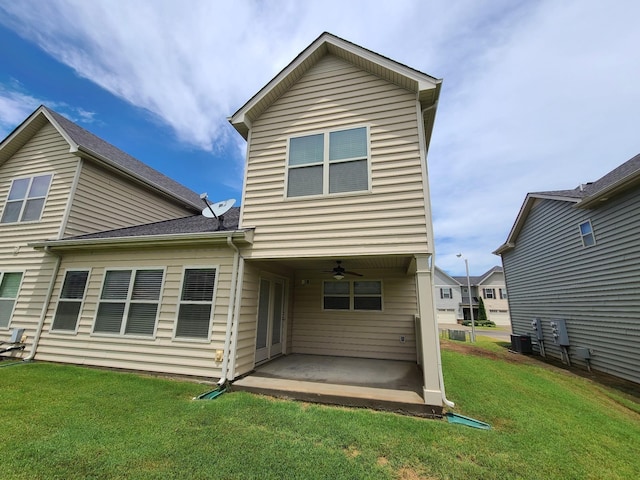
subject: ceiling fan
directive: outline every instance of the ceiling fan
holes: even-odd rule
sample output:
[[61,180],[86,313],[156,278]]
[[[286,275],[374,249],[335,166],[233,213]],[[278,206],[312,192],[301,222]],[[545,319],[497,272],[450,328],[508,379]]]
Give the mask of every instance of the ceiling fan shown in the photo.
[[342,261],[340,260],[336,260],[336,266],[330,271],[325,271],[325,273],[332,273],[334,278],[337,280],[342,280],[345,275],[364,276],[362,274],[355,272],[350,271],[346,271],[341,265]]

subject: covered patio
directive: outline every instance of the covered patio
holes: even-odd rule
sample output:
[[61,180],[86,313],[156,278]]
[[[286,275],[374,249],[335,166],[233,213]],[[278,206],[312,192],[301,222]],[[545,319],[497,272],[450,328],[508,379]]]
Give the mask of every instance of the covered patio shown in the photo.
[[254,371],[232,383],[232,389],[283,398],[326,404],[375,409],[425,417],[440,417],[443,408],[425,404],[422,395],[423,375],[421,369],[415,362],[405,361],[302,354],[284,355],[269,362],[256,367]]

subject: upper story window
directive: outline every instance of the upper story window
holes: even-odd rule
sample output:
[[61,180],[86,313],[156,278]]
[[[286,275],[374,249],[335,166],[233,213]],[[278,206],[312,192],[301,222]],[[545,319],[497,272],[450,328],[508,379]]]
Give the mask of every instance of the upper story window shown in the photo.
[[484,288],[483,291],[483,295],[485,299],[494,299],[496,298],[495,293],[495,289],[493,288]]
[[46,174],[27,178],[13,179],[0,222],[1,223],[29,222],[40,220],[53,174]]
[[287,197],[336,194],[346,192],[365,191],[369,190],[369,166],[368,131],[367,127],[360,127],[345,130],[333,131],[298,137],[290,138],[288,148],[287,177]]
[[500,299],[508,299],[507,292],[506,288],[501,288],[499,289],[500,295]]
[[588,220],[580,224],[580,232],[583,245],[585,247],[591,246],[596,244],[596,242],[592,226],[590,220]]
[[443,299],[451,299],[452,297],[452,289],[450,288],[440,288],[440,298]]

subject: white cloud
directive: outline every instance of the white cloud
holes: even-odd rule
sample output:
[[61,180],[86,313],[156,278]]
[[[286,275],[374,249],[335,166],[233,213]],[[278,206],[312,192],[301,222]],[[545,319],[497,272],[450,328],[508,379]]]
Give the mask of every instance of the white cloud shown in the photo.
[[[395,2],[295,1],[263,2],[159,1],[115,2],[102,0],[0,2],[4,22],[85,77],[132,104],[145,109],[174,130],[179,140],[209,151],[223,148],[238,152],[237,177],[244,162],[244,152],[226,119],[324,30],[445,80],[430,152],[429,163],[439,266],[456,274],[464,267],[454,254],[463,250],[477,275],[501,261],[490,253],[505,239],[527,191],[571,188],[581,182],[594,180],[639,151],[638,145],[640,56],[635,51],[640,42],[636,21],[640,16],[640,3],[633,1],[555,0],[478,2],[474,0],[439,1],[401,0]],[[8,108],[1,118],[22,114]],[[21,108],[16,101],[10,108]]]

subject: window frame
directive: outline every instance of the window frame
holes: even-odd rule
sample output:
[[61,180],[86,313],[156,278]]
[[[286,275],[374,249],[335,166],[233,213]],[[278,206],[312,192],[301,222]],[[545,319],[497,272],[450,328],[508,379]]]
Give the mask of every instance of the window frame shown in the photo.
[[0,297],[0,300],[13,300],[13,305],[9,314],[6,327],[0,326],[0,330],[10,330],[18,298],[19,298],[26,272],[22,270],[5,270],[0,272],[0,286],[1,286],[6,274],[21,274],[19,284],[16,292],[16,296],[12,298],[10,297]]
[[[21,176],[12,178],[0,217],[0,225],[8,225],[36,223],[40,222],[45,208],[54,178],[54,172],[44,172],[28,176]],[[35,200],[42,198],[43,202],[37,219],[29,220],[21,220],[25,213],[26,206],[29,200]],[[35,178],[44,177],[49,176],[49,181],[47,186],[46,193],[42,196],[29,197],[29,193]],[[17,200],[10,200],[9,198],[16,181],[29,180],[24,198]],[[17,221],[3,221],[7,209],[8,203],[16,203],[19,201],[21,204]]]
[[[110,267],[104,268],[102,280],[98,298],[96,304],[95,311],[91,333],[92,336],[100,336],[126,338],[152,340],[156,338],[160,312],[163,302],[164,288],[166,281],[166,267],[156,266],[145,266],[143,267]],[[125,333],[129,318],[128,319],[131,304],[157,304],[156,316],[155,316],[153,332],[151,335],[133,334],[129,334]],[[162,279],[157,300],[132,300],[133,288],[138,271],[152,271],[155,270],[162,270]],[[124,303],[125,305],[122,316],[119,332],[112,332],[96,331],[96,326],[101,303]],[[107,273],[111,271],[130,271],[131,273],[127,290],[127,295],[125,299],[102,299],[104,287],[107,279]]]
[[500,287],[499,289],[499,293],[500,299],[508,299],[508,295],[507,290],[506,288]]
[[[591,247],[596,245],[597,243],[593,226],[590,219],[587,219],[586,221],[579,223],[578,228],[583,248]],[[586,233],[583,232],[583,225],[588,225],[590,231]],[[586,238],[592,238],[592,243],[584,242]]]
[[[285,167],[284,190],[283,195],[285,200],[301,200],[313,198],[330,197],[348,195],[358,195],[371,193],[372,189],[371,180],[371,148],[370,125],[366,124],[356,124],[358,125],[342,126],[339,128],[333,128],[308,132],[302,135],[292,135],[286,138],[286,148]],[[354,162],[366,160],[367,189],[330,193],[330,165],[334,164]],[[330,136],[333,133],[359,129],[364,127],[366,135],[366,158],[359,157],[355,157],[330,161]],[[316,193],[308,195],[289,195],[289,171],[310,166],[322,166],[322,193]],[[322,163],[318,162],[292,166],[290,164],[290,147],[292,139],[310,137],[315,135],[323,135],[323,159]]]
[[483,288],[483,298],[486,299],[492,299],[490,300],[496,299],[496,295],[495,288],[491,287],[486,287],[488,288]]
[[452,296],[453,289],[450,287],[440,287],[440,298],[443,299],[449,300],[453,299],[453,294]]
[[[217,295],[217,291],[220,274],[220,267],[217,263],[216,265],[186,265],[182,268],[180,284],[176,301],[176,311],[173,329],[172,341],[178,342],[199,343],[211,343],[213,320],[215,316],[215,311]],[[180,306],[183,304],[210,304],[211,308],[207,332],[207,337],[189,337],[177,336],[179,318],[180,316]],[[206,270],[211,269],[215,270],[212,297],[210,302],[198,301],[182,301],[182,295],[186,277],[186,270]]]
[[[365,312],[369,313],[378,312],[384,312],[384,284],[382,280],[376,279],[350,279],[348,280],[323,280],[322,284],[321,305],[321,310],[324,312]],[[346,294],[325,295],[325,284],[330,284],[333,283],[349,283],[349,309],[343,308],[325,308],[325,297],[339,297],[344,298],[348,296]],[[355,297],[371,297],[380,298],[380,309],[375,309],[371,310],[367,309],[355,309]],[[355,282],[377,282],[380,286],[380,294],[355,294]]]
[[[55,310],[54,310],[49,331],[52,333],[71,334],[77,334],[83,309],[87,294],[89,284],[91,277],[91,268],[71,268],[65,270],[60,287],[60,292],[59,292]],[[59,306],[61,302],[66,303],[66,302],[73,303],[80,303],[78,314],[76,319],[75,328],[71,330],[56,328],[54,327],[55,321]],[[87,272],[87,277],[85,283],[82,297],[80,300],[76,299],[70,299],[62,298],[63,289],[67,276],[70,272]],[[96,309],[96,315],[97,313],[97,307]]]

